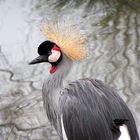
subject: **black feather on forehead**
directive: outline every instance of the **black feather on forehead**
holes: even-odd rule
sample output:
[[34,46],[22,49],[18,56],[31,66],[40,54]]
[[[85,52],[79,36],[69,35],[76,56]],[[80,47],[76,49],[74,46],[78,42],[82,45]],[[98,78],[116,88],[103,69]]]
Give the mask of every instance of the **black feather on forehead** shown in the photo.
[[46,52],[51,51],[51,49],[55,46],[53,45],[57,45],[56,44],[48,40],[43,42],[39,45],[38,50],[38,54],[41,55],[45,54]]

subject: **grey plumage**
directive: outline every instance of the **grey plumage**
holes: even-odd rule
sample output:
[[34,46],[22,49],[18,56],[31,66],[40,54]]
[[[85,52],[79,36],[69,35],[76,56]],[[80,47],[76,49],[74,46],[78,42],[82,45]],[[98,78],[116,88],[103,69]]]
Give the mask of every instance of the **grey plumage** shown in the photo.
[[48,118],[58,133],[58,134],[62,140],[61,123],[61,117],[60,119],[61,113],[61,105],[60,100],[62,96],[63,90],[64,90],[63,81],[71,69],[72,61],[66,58],[68,57],[63,56],[63,59],[58,66],[57,70],[54,74],[49,76],[45,81],[42,89],[43,97],[44,107],[46,110],[46,111]]
[[83,79],[76,81],[69,84],[68,88],[65,89],[63,96],[61,99],[62,103],[62,108],[63,120],[65,129],[68,139],[69,140],[116,140],[119,138],[120,134],[119,126],[116,125],[115,122],[116,119],[121,120],[129,120],[125,122],[125,123],[128,127],[131,139],[132,140],[139,140],[138,135],[134,120],[132,115],[128,108],[124,102],[117,94],[114,90],[104,85],[101,81],[90,79]]
[[70,69],[71,65],[71,61],[66,61],[66,57],[59,65],[57,72],[49,77],[44,84],[43,89],[43,94],[44,106],[45,106],[48,118],[55,128],[62,139],[61,124],[61,114],[63,118],[64,127],[68,140],[117,140],[120,135],[119,125],[115,124],[115,120],[125,121],[124,122],[127,126],[130,134],[131,140],[139,140],[138,134],[134,120],[132,115],[125,103],[118,95],[114,90],[105,85],[101,81],[90,79],[84,79],[78,80],[69,84],[65,87],[63,87],[63,80],[67,74]]

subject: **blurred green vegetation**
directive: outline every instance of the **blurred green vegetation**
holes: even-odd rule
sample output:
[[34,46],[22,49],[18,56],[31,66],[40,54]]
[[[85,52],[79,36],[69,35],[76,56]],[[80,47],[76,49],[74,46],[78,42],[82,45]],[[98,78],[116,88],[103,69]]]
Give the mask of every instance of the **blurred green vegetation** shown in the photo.
[[57,3],[55,3],[55,8],[59,9],[57,10],[62,10],[60,9],[66,6],[71,6],[75,8],[77,8],[81,6],[83,4],[87,5],[85,6],[85,10],[87,13],[92,11],[92,9],[96,3],[102,3],[100,4],[104,5],[104,9],[103,10],[107,11],[107,13],[106,17],[101,20],[100,23],[103,26],[101,27],[105,27],[107,26],[109,21],[113,20],[114,24],[116,24],[116,22],[121,14],[122,15],[124,16],[126,14],[128,15],[134,12],[134,13],[138,13],[139,15],[140,11],[140,0],[57,0]]
[[75,7],[79,7],[80,6],[84,3],[87,3],[86,9],[91,8],[92,8],[95,3],[98,2],[99,2],[106,5],[107,6],[115,8],[122,7],[125,5],[126,6],[134,10],[138,10],[139,12],[140,8],[140,0],[58,0],[56,6],[56,8],[61,8],[66,5],[70,3],[72,3]]

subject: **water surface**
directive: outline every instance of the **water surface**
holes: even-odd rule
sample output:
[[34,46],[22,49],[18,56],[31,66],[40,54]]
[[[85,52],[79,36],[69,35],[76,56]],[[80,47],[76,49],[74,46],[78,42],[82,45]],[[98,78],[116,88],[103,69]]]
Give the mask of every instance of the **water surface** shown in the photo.
[[91,56],[85,61],[81,63],[75,64],[67,80],[68,82],[79,78],[90,77],[102,80],[117,90],[119,95],[125,100],[132,111],[136,120],[139,132],[140,132],[140,63],[140,16],[139,12],[135,8],[135,2],[131,7],[127,6],[121,6],[111,8],[103,3],[95,3],[91,0],[90,3],[83,1],[72,1],[68,2],[64,0],[63,1],[55,0],[43,0],[39,1],[31,0],[26,1],[24,0],[1,0],[0,3],[0,136],[1,140],[36,140],[34,139],[43,140],[57,140],[58,138],[48,121],[45,113],[43,107],[41,92],[42,85],[44,77],[49,66],[45,64],[41,64],[37,66],[28,66],[28,62],[37,56],[37,46],[45,39],[40,32],[40,24],[47,19],[68,19],[71,23],[76,24],[81,27],[86,34],[88,39],[87,42],[88,46],[91,50]]

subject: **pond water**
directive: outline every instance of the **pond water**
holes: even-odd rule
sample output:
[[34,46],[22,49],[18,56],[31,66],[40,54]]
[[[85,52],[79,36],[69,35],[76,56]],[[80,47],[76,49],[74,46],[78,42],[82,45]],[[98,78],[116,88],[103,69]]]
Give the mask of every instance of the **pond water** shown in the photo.
[[140,6],[133,3],[132,8],[125,6],[111,7],[99,2],[95,3],[91,1],[87,2],[58,0],[42,0],[38,1],[32,0],[24,1],[26,0],[1,0],[0,3],[0,140],[57,140],[58,138],[55,132],[48,121],[43,107],[41,90],[44,77],[49,66],[45,64],[41,64],[37,66],[29,66],[28,62],[37,56],[37,48],[40,43],[46,39],[40,34],[40,25],[48,20],[65,19],[74,24],[82,28],[82,30],[86,33],[87,39],[87,45],[91,50],[88,59],[80,63],[76,63],[73,68],[67,79],[68,82],[79,78],[90,77],[102,80],[103,81],[117,90],[119,95],[125,100],[132,111],[139,131],[140,133],[140,55],[140,12],[134,9]]

